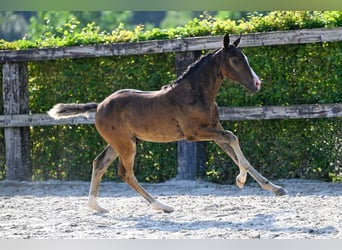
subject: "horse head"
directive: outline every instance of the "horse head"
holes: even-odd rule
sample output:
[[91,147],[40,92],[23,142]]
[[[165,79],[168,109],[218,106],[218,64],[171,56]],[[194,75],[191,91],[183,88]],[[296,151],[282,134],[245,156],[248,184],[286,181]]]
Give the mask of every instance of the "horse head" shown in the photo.
[[261,81],[254,71],[250,66],[247,58],[238,46],[240,42],[241,36],[230,45],[230,41],[229,34],[225,34],[223,42],[224,48],[223,47],[224,53],[224,60],[223,67],[222,71],[224,76],[240,83],[252,92],[256,92],[260,90],[261,86]]

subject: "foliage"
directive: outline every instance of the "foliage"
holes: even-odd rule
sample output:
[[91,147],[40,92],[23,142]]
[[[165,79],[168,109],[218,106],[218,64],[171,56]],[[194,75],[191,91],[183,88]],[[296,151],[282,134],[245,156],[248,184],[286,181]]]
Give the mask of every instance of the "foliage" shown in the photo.
[[94,27],[97,23],[97,29],[104,32],[108,30],[113,30],[121,23],[126,23],[132,17],[132,13],[128,11],[119,11],[115,12],[109,11],[103,11],[99,12],[91,11],[42,11],[37,13],[37,16],[32,16],[30,20],[30,24],[29,28],[28,39],[33,40],[38,40],[43,39],[51,34],[59,36],[60,35],[65,36],[65,34],[59,31],[65,31],[69,27],[73,32],[71,33],[79,33],[91,23]]
[[[0,11],[0,38],[2,38],[6,40],[12,40],[21,39],[28,29],[28,23],[24,16],[19,14],[17,11]],[[30,13],[32,12],[27,12]]]
[[160,27],[163,29],[167,29],[175,27],[182,26],[187,23],[192,19],[192,12],[190,11],[168,11],[163,21],[161,22]]
[[[0,11],[0,38],[9,41],[17,40],[25,37],[29,40],[41,39],[43,34],[53,31],[53,27],[63,26],[70,19],[75,18],[79,21],[78,32],[91,23],[95,23],[101,32],[110,33],[120,25],[120,23],[124,23],[127,30],[134,30],[136,25],[144,26],[147,31],[156,27],[167,29],[179,26],[183,26],[195,17],[198,17],[204,13],[200,11]],[[239,20],[247,16],[249,12],[239,11],[209,11],[210,15],[223,19]]]
[[[28,38],[36,36],[30,35],[24,39],[12,42],[7,42],[0,39],[0,48],[5,49],[17,49],[66,46],[75,45],[82,45],[98,43],[129,42],[136,41],[151,40],[210,35],[217,35],[227,33],[243,33],[308,28],[334,27],[342,25],[342,11],[308,12],[310,11],[275,11],[266,15],[255,13],[246,20],[235,21],[230,19],[219,19],[212,17],[206,12],[198,18],[194,18],[182,27],[178,27],[166,29],[154,28],[150,30],[144,30],[143,26],[139,25],[130,30],[125,29],[125,25],[121,23],[113,29],[111,33],[104,31],[94,22],[82,27],[76,16],[71,15],[67,22],[59,24],[55,26],[49,26],[49,18],[41,17],[45,22],[44,29],[40,31],[32,31],[42,35],[32,41]],[[68,15],[68,12],[57,12],[56,18],[64,21],[65,17],[61,18],[57,15]],[[39,26],[38,23],[32,27]]]
[[[253,68],[263,80],[263,90],[256,95],[250,95],[245,89],[229,81],[225,81],[218,96],[217,101],[220,106],[245,106],[282,105],[316,103],[342,103],[342,42],[299,45],[273,46],[244,49]],[[341,181],[342,129],[340,119],[319,119],[311,120],[301,119],[299,120],[284,120],[223,122],[224,127],[232,131],[239,137],[242,148],[246,156],[262,173],[271,178],[312,178],[333,181]],[[29,63],[30,109],[32,113],[44,113],[56,103],[100,101],[114,91],[124,88],[133,88],[145,90],[158,89],[175,78],[174,55],[171,53],[107,58],[62,60]],[[109,34],[100,30],[96,24],[92,23],[80,29],[78,19],[73,17],[67,23],[51,27],[37,40],[20,40],[13,42],[0,41],[0,48],[5,49],[17,49],[135,41],[209,35],[221,35],[227,32],[234,33],[243,33],[306,28],[342,26],[342,11],[320,12],[299,12],[272,12],[267,15],[255,13],[245,20],[236,21],[219,19],[204,14],[201,18],[195,18],[182,27],[145,30],[141,25],[132,30],[126,30],[122,23]],[[35,180],[50,179],[81,179],[86,180],[90,178],[92,161],[105,145],[93,126],[87,125],[71,126],[31,127],[32,159]],[[176,143],[163,144],[139,142],[135,168],[139,180],[153,182],[163,181],[176,176]],[[209,143],[207,167],[204,177],[212,181],[223,183],[232,183],[238,170],[229,158],[213,143]],[[110,169],[104,178],[117,180],[116,165]],[[4,166],[0,171],[0,179],[4,177]]]

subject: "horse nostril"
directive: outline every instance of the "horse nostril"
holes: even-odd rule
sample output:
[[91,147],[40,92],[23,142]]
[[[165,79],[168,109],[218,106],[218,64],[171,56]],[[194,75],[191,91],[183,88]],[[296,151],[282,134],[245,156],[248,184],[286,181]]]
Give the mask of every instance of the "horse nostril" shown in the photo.
[[255,82],[255,85],[258,90],[261,88],[261,83],[262,83],[258,78]]

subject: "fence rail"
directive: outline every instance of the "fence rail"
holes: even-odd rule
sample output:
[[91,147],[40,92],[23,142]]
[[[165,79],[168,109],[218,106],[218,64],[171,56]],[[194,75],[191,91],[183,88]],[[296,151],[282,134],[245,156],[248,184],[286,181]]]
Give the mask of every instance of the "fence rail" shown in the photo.
[[[3,97],[4,115],[0,115],[0,127],[4,128],[6,153],[6,178],[18,180],[31,179],[29,126],[46,126],[68,124],[92,124],[94,120],[94,113],[90,113],[88,118],[81,117],[55,121],[46,114],[29,114],[29,108],[28,73],[27,62],[36,61],[55,60],[69,58],[88,58],[132,55],[170,52],[175,53],[176,71],[178,75],[192,62],[199,56],[198,51],[216,49],[222,47],[222,36],[199,37],[125,43],[117,43],[51,48],[16,50],[0,50],[0,63],[2,67],[3,79]],[[225,120],[277,119],[318,118],[342,117],[342,104],[313,104],[311,105],[275,106],[255,107],[240,107],[220,108],[220,119]],[[327,29],[310,29],[290,31],[282,31],[248,34],[244,35],[240,47],[272,46],[279,45],[342,41],[342,27]],[[202,165],[195,157],[201,154],[196,151],[200,149],[199,144],[182,141],[178,143],[178,178],[193,178],[196,174],[196,166]],[[232,41],[238,36],[231,35]]]
[[[103,57],[145,54],[160,53],[197,51],[221,48],[223,36],[205,36],[203,37],[197,37],[163,40],[147,41],[128,43],[119,43],[76,46],[53,48],[32,49],[20,50],[10,50],[0,51],[0,63],[53,60],[67,58]],[[342,40],[342,27],[327,29],[308,29],[289,31],[281,31],[246,34],[241,41],[240,47],[252,47],[277,45],[300,44],[320,42],[333,42]],[[239,36],[231,35],[232,41]]]
[[[250,107],[220,107],[219,110],[220,120],[259,120],[282,119],[292,119],[315,118],[333,118],[342,117],[342,104],[315,104],[309,105],[304,105],[274,106]],[[46,114],[31,114],[8,115],[0,116],[0,128],[26,127],[37,126],[69,125],[86,124],[94,124],[95,114],[94,112],[90,112],[87,116],[82,116],[57,120],[52,118]]]

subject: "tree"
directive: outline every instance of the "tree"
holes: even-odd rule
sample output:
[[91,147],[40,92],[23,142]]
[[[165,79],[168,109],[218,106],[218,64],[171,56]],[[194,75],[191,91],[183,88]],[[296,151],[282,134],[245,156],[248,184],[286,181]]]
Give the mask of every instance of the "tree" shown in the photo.
[[0,12],[0,39],[3,39],[9,41],[17,40],[21,39],[28,29],[28,22],[25,18],[20,12],[7,11],[5,12]]
[[115,29],[122,23],[127,24],[130,20],[132,16],[132,12],[128,11],[120,11],[116,12],[110,11],[47,11],[42,11],[37,13],[37,15],[30,18],[30,22],[28,38],[32,40],[39,39],[43,35],[49,35],[58,33],[58,29],[62,27],[71,20],[75,23],[75,31],[79,32],[84,28],[90,23],[94,23],[98,26],[101,31],[110,32]]
[[240,20],[244,18],[247,18],[247,16],[249,12],[245,11],[218,11],[216,15],[215,14],[215,18],[222,19]]
[[160,27],[164,29],[177,27],[178,26],[183,26],[193,18],[193,12],[189,11],[180,11],[182,12],[176,11],[168,11],[165,17],[160,24]]

